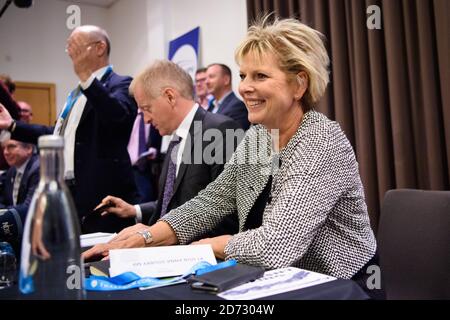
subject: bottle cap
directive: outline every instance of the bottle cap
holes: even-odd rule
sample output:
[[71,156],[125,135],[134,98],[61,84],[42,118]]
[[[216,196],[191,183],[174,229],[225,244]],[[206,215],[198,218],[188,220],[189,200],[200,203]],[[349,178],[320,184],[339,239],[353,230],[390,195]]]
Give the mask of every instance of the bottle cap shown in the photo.
[[39,149],[40,148],[63,148],[64,146],[64,139],[62,136],[54,135],[46,135],[39,137],[38,142]]

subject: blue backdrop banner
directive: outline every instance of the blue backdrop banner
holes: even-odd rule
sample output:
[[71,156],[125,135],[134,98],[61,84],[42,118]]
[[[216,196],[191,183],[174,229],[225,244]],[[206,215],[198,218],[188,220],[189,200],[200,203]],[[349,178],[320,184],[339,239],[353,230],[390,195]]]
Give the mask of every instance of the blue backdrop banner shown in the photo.
[[198,60],[199,34],[200,26],[169,42],[169,60],[175,62],[191,75],[192,79],[194,79],[197,68]]

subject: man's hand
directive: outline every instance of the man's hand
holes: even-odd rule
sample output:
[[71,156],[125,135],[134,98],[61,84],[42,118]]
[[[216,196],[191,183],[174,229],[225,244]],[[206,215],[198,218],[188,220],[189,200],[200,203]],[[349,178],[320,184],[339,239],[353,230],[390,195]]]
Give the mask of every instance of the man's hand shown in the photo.
[[134,248],[145,247],[145,240],[142,235],[141,235],[136,232],[145,230],[149,228],[148,226],[142,224],[138,224],[133,226],[123,229],[118,235],[109,242],[105,244],[100,244],[96,245],[92,248],[84,252],[82,255],[85,260],[90,260],[94,258],[101,258],[106,259],[109,255],[109,250],[113,249],[130,248]]
[[[152,246],[171,245],[177,244],[178,240],[175,233],[169,224],[164,221],[159,221],[151,227],[142,224],[138,224],[124,229],[114,238],[106,244],[99,244],[88,250],[83,253],[84,259],[91,259],[95,257],[107,258],[111,249],[128,248],[136,248],[145,247],[146,243],[144,237],[136,232],[150,230],[153,236]],[[216,239],[224,237],[232,237],[230,236],[222,236],[222,237],[213,238]],[[224,238],[220,241],[225,241],[225,238]],[[220,240],[216,243],[219,244]]]
[[[149,228],[150,227],[141,223],[139,223],[132,226],[125,228],[121,231],[119,233],[117,236],[110,240],[111,243],[116,242],[124,241],[127,240],[137,234],[137,232],[142,231],[143,231]],[[137,235],[143,240],[144,239],[141,235]],[[145,241],[143,241],[142,246],[145,246]]]
[[110,207],[106,208],[105,211],[101,212],[102,216],[109,214],[114,214],[121,218],[132,218],[136,217],[136,211],[134,206],[130,204],[119,198],[111,196],[106,196],[102,201],[94,210],[106,205],[110,205]]
[[96,42],[90,43],[86,43],[86,38],[79,34],[74,34],[71,38],[68,46],[67,51],[73,63],[73,67],[75,72],[79,78],[81,82],[85,82],[91,75],[95,71],[92,67],[92,56],[95,55],[95,48]]
[[5,130],[9,128],[10,127],[13,120],[10,114],[6,108],[0,103],[0,129]]
[[149,160],[153,160],[156,159],[158,152],[159,151],[155,148],[151,147],[152,148],[149,148],[148,152],[148,156],[147,156]]
[[109,252],[110,248],[109,244],[98,244],[93,247],[88,250],[87,250],[82,253],[82,259],[83,257],[84,261],[97,260],[102,259],[100,260],[105,260],[109,258]]
[[205,244],[211,244],[214,253],[216,257],[223,260],[225,259],[225,255],[224,251],[226,246],[228,242],[232,236],[230,235],[223,235],[217,237],[211,238],[207,238],[191,243],[192,245]]

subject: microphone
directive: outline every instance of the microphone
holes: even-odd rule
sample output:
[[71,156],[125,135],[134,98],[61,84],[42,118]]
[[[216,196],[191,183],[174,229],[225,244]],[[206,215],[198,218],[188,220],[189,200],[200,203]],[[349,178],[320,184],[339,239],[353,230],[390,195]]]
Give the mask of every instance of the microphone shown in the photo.
[[33,0],[7,0],[3,6],[0,11],[0,19],[4,13],[13,1],[18,8],[28,8],[32,6],[33,2]]
[[19,8],[28,8],[32,6],[33,2],[33,0],[14,0],[14,4]]

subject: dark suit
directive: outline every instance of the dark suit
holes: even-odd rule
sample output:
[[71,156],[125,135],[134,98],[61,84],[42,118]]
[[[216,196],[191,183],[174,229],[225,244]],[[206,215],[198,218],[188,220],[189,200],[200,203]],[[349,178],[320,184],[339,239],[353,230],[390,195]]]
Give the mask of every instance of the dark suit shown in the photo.
[[[248,112],[244,102],[239,99],[232,91],[222,102],[219,107],[218,111],[215,113],[225,115],[233,119],[239,123],[240,127],[247,131],[250,125],[248,118]],[[211,104],[207,111],[210,111],[214,108]]]
[[[226,154],[226,144],[222,143],[226,133],[226,129],[239,129],[238,123],[225,116],[206,112],[203,108],[199,107],[193,119],[189,132],[189,138],[186,142],[183,152],[183,159],[180,165],[177,177],[175,182],[173,195],[168,205],[168,211],[178,207],[193,198],[222,172],[224,164],[232,154]],[[169,161],[170,156],[166,156],[163,164],[161,176],[159,184],[159,201],[145,203],[140,205],[142,212],[142,221],[150,225],[154,224],[160,217],[161,208]],[[203,153],[207,147],[211,151],[211,143],[220,146],[220,148],[214,149],[219,151],[220,162],[210,164],[206,163],[203,156],[195,155],[197,150]],[[238,229],[237,219],[234,217],[225,220],[215,232],[208,236],[213,236],[226,233],[234,233]],[[216,141],[202,141],[205,131],[213,128],[218,129],[221,134],[221,138]],[[233,138],[234,149],[239,141]],[[197,125],[193,125],[196,121],[202,124],[201,128]],[[201,163],[197,164],[194,161],[200,159]],[[197,147],[200,143],[201,148]]]
[[154,201],[157,197],[156,174],[158,168],[157,168],[160,163],[159,156],[162,138],[158,131],[154,126],[150,126],[147,142],[147,149],[152,148],[157,149],[157,154],[155,159],[151,160],[146,157],[141,158],[134,164],[133,168],[134,176],[139,196],[137,201],[140,202]]
[[17,170],[14,166],[9,169],[1,176],[2,184],[0,195],[0,209],[9,209],[9,210],[0,214],[0,241],[10,241],[16,253],[18,253],[18,249],[24,226],[27,213],[35,190],[39,181],[39,160],[37,154],[31,157],[26,166],[21,180],[18,192],[16,205],[14,205],[13,198],[13,188]]
[[[87,89],[81,92],[86,96],[87,101],[78,126],[76,132],[74,152],[74,165],[75,185],[70,187],[80,219],[83,233],[102,231],[107,232],[117,232],[134,223],[133,219],[123,219],[113,215],[101,216],[89,214],[98,203],[107,195],[117,196],[129,202],[135,201],[136,189],[128,153],[127,146],[137,109],[134,99],[129,96],[128,88],[132,79],[111,72],[99,80],[95,79]],[[36,143],[37,139],[40,135],[53,133],[53,128],[39,125],[33,125],[17,122],[16,128],[12,135],[12,139]]]

